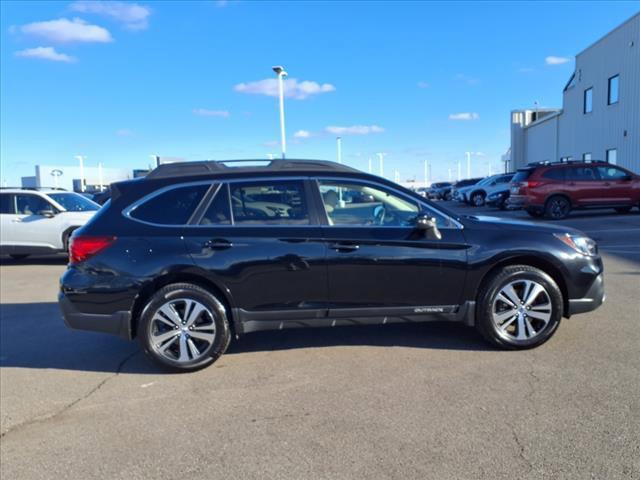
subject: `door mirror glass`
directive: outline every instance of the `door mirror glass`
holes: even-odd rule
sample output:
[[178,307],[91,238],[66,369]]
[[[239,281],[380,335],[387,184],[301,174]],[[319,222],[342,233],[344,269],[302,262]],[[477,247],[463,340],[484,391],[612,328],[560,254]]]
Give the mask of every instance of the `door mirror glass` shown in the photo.
[[416,216],[415,221],[415,229],[425,233],[426,238],[439,240],[443,237],[437,226],[437,219],[431,216],[427,213],[421,213]]

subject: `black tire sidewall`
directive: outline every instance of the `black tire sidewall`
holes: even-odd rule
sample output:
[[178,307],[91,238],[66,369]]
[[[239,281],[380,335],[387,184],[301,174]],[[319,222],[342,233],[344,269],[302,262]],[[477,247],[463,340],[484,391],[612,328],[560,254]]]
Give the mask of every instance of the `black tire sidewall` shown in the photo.
[[[546,203],[544,212],[546,217],[552,220],[558,220],[565,219],[569,214],[571,210],[571,203],[565,196],[554,195],[548,199]],[[561,216],[553,216],[551,213],[551,205],[555,200],[560,200],[566,202],[567,206],[566,212]]]
[[[561,291],[553,279],[541,270],[526,266],[514,266],[505,268],[487,282],[479,297],[477,313],[478,317],[477,322],[479,330],[493,344],[505,349],[524,349],[533,348],[544,343],[552,336],[559,326],[563,313],[563,299]],[[500,335],[492,319],[493,300],[500,290],[507,284],[516,280],[532,280],[541,284],[548,293],[553,307],[552,316],[542,332],[530,340],[509,340]]]
[[[198,370],[215,362],[225,352],[230,340],[230,333],[226,310],[223,305],[214,295],[200,287],[190,284],[173,284],[163,288],[153,295],[145,307],[140,317],[137,334],[138,340],[145,354],[155,363],[166,370],[177,372],[186,372]],[[157,309],[170,300],[184,298],[195,300],[207,306],[214,314],[214,319],[216,330],[216,335],[214,341],[199,359],[189,362],[176,362],[166,358],[156,351],[151,344],[149,332],[151,321]]]

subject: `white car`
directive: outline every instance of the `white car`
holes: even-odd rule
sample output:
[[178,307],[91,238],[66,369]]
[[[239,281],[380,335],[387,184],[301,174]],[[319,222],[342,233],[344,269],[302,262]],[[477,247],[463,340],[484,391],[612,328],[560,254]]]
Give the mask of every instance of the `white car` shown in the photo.
[[483,206],[487,197],[493,193],[507,187],[514,175],[514,173],[509,173],[507,174],[499,174],[488,177],[473,185],[462,188],[458,190],[458,200],[469,204],[473,206]]
[[58,189],[2,188],[0,192],[0,254],[20,259],[32,254],[47,254],[67,251],[69,238],[74,230],[82,226],[100,209],[100,205],[79,194]]

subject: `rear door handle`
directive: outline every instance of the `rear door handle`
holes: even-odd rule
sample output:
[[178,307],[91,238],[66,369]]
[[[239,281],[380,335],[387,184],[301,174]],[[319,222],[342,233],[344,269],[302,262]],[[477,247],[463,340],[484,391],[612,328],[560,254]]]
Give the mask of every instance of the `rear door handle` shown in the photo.
[[214,250],[224,250],[232,247],[233,245],[232,243],[227,240],[223,239],[213,239],[208,241],[204,244],[205,248],[211,249]]
[[334,242],[329,245],[329,249],[330,248],[339,252],[350,252],[358,250],[360,247],[360,245],[351,243],[335,242]]

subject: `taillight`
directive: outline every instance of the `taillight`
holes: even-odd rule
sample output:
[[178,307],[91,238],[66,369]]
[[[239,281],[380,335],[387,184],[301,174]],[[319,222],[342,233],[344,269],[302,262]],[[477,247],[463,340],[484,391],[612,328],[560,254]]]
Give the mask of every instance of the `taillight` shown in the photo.
[[536,181],[528,181],[524,183],[527,188],[534,188],[539,186],[542,185],[542,182]]
[[76,237],[72,237],[69,248],[69,263],[73,264],[85,261],[98,253],[115,242],[116,237],[112,236],[87,236],[81,235]]

